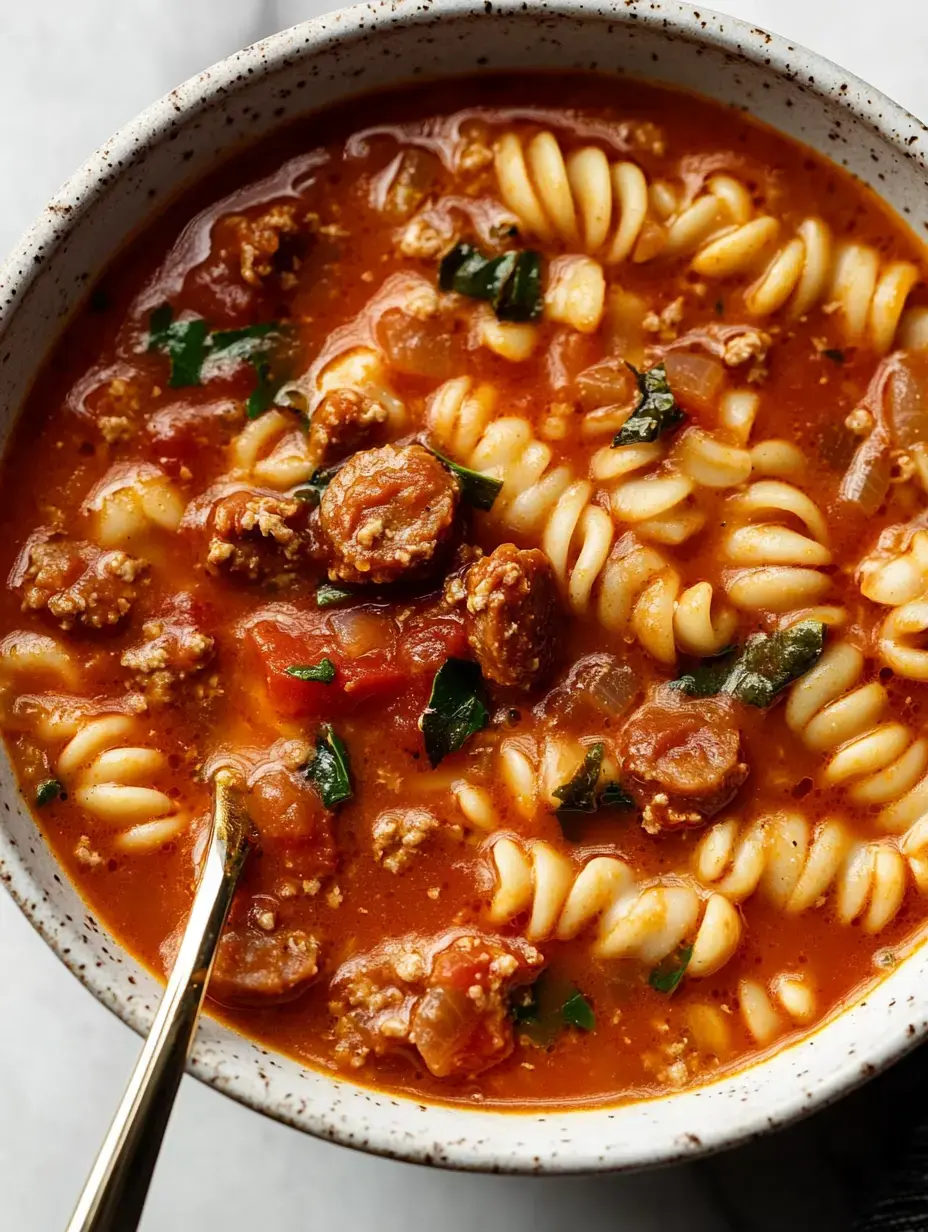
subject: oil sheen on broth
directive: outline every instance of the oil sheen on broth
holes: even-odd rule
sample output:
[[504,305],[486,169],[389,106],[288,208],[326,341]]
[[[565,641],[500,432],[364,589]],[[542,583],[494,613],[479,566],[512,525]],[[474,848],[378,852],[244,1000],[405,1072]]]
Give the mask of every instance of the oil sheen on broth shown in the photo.
[[239,157],[172,207],[105,274],[41,372],[6,460],[0,662],[2,729],[43,833],[93,911],[150,968],[166,970],[192,898],[215,767],[232,764],[245,784],[261,843],[235,902],[211,986],[216,1012],[251,1035],[310,1064],[418,1097],[508,1105],[617,1101],[703,1082],[814,1029],[898,961],[919,935],[928,885],[928,748],[921,715],[928,670],[928,329],[922,248],[877,199],[838,168],[738,112],[634,82],[528,76],[435,86],[366,99],[296,126]]

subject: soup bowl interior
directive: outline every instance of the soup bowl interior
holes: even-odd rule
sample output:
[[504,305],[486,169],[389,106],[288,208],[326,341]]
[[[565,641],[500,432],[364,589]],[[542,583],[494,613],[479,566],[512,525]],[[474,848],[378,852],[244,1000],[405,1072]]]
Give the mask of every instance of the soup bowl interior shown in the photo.
[[[675,3],[606,7],[578,0],[532,5],[441,0],[428,5],[362,5],[286,31],[200,74],[156,104],[99,150],[50,203],[0,273],[0,370],[3,374],[0,438],[5,442],[44,354],[103,268],[164,204],[233,149],[267,137],[280,124],[339,99],[417,78],[507,69],[586,69],[643,76],[702,92],[753,114],[838,161],[876,188],[919,232],[926,225],[923,127],[887,99],[817,56],[735,21]],[[720,1148],[786,1122],[847,1090],[916,1043],[928,1028],[928,953],[917,948],[881,984],[810,1037],[741,1072],[706,1086],[632,1105],[509,1113],[426,1105],[357,1086],[269,1052],[209,1018],[203,1020],[190,1065],[193,1074],[246,1104],[317,1136],[399,1158],[462,1168],[549,1172],[635,1168]],[[42,936],[98,999],[139,1032],[149,1029],[160,992],[157,982],[111,939],[60,873],[19,794],[5,753],[0,758],[0,875]]]

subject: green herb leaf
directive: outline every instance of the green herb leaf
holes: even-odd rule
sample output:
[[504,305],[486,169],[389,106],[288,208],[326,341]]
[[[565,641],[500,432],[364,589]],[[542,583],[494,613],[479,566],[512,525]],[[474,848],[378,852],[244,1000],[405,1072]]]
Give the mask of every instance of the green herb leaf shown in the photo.
[[255,356],[265,354],[268,348],[268,339],[273,335],[280,335],[282,326],[276,322],[264,322],[234,330],[216,331],[211,336],[211,343],[213,352],[231,360],[252,360]]
[[306,778],[315,783],[325,807],[331,810],[352,797],[353,792],[351,784],[349,759],[345,744],[330,726],[326,724],[316,742],[315,757],[303,768]]
[[688,945],[679,947],[674,955],[665,959],[656,967],[652,970],[649,976],[649,985],[657,991],[666,994],[672,993],[680,983],[691,959],[693,951],[693,945]]
[[627,364],[636,377],[640,396],[639,403],[613,439],[612,447],[653,442],[662,434],[676,429],[689,418],[678,405],[668,383],[665,366],[663,362],[644,372],[639,372],[633,365]]
[[327,657],[323,657],[317,665],[296,665],[286,668],[286,674],[303,681],[322,683],[328,685],[334,681],[336,674],[335,664]]
[[744,703],[763,708],[771,704],[776,695],[815,664],[823,653],[826,627],[822,622],[807,620],[769,635],[758,633],[747,639],[739,660],[735,665],[725,686],[725,691],[735,696]]
[[173,320],[173,309],[168,305],[163,305],[151,313],[148,351],[161,351],[168,356],[170,363],[169,385],[174,388],[195,386],[201,383],[203,365],[208,355],[208,328],[204,318],[194,317],[178,321]]
[[471,736],[485,727],[490,716],[485,702],[485,686],[479,666],[468,660],[449,658],[436,673],[428,706],[421,716],[420,725],[424,738],[427,755],[432,766],[437,766],[444,757],[459,750]]
[[36,790],[35,802],[38,807],[42,807],[56,800],[63,793],[63,787],[60,781],[56,779],[46,779],[39,783]]
[[610,781],[604,785],[599,798],[599,806],[603,808],[616,808],[626,810],[630,810],[637,807],[634,799],[621,784],[615,781]]
[[551,972],[545,972],[529,988],[519,989],[509,1011],[520,1034],[538,1047],[547,1047],[568,1026],[587,1031],[595,1029],[595,1014],[589,1002],[573,983]]
[[778,694],[817,662],[823,651],[826,628],[822,622],[806,620],[772,634],[758,633],[748,638],[743,648],[723,658],[710,660],[670,683],[672,687],[694,697],[707,697],[724,693],[734,696],[743,703],[761,708],[769,707]]
[[278,391],[289,374],[285,371],[276,372],[271,356],[276,356],[277,364],[282,365],[286,329],[279,322],[262,322],[236,330],[218,331],[210,336],[212,349],[211,354],[223,360],[251,363],[256,375],[256,384],[246,403],[246,417],[253,420],[273,407]]
[[490,511],[503,485],[503,481],[476,471],[471,470],[456,463],[436,450],[430,448],[430,452],[444,465],[458,477],[461,483],[461,492],[465,500],[474,507],[484,511]]
[[320,503],[323,494],[337,471],[337,467],[327,469],[317,469],[312,475],[304,486],[294,491],[293,497],[307,503],[314,507]]
[[591,813],[600,808],[612,807],[631,809],[636,807],[634,800],[618,782],[611,781],[604,784],[601,791],[597,791],[605,750],[604,742],[598,742],[587,749],[583,762],[569,782],[556,789],[553,794],[562,803],[555,809],[558,816],[576,813]]
[[566,1001],[562,1009],[562,1015],[566,1024],[585,1031],[592,1031],[595,1027],[595,1013],[586,998],[578,991]]
[[315,597],[318,608],[324,608],[336,605],[353,597],[354,592],[331,584],[327,582],[321,582],[317,588]]
[[827,358],[836,364],[841,365],[845,363],[845,352],[839,349],[827,348],[822,351],[822,354]]
[[498,319],[505,321],[525,322],[535,320],[542,315],[543,301],[541,286],[541,256],[535,251],[512,251],[493,257],[485,257],[475,246],[460,242],[441,261],[438,282],[442,290],[453,291],[468,297],[490,302]]

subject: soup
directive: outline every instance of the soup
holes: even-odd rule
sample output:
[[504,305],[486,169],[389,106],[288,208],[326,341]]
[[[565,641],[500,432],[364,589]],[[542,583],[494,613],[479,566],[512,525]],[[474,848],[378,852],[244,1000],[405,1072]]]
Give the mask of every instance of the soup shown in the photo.
[[922,710],[928,673],[928,334],[922,249],[869,190],[823,159],[734,110],[637,82],[524,75],[424,87],[361,100],[304,122],[240,156],[170,209],[106,272],[42,370],[6,458],[0,653],[1,726],[38,825],[93,912],[151,969],[169,970],[192,898],[207,831],[212,773],[230,766],[245,791],[257,835],[209,986],[215,1012],[244,1032],[311,1065],[419,1098],[510,1106],[622,1101],[703,1082],[802,1036],[861,993],[918,940],[928,887],[928,750]]

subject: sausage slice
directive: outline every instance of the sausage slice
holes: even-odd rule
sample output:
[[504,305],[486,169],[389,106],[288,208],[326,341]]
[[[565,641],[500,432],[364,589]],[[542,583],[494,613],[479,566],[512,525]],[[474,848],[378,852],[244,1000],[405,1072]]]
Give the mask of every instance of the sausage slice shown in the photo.
[[459,481],[428,450],[417,444],[399,447],[391,445],[356,453],[333,477],[322,498],[319,517],[333,553],[328,575],[335,581],[387,583],[426,572],[448,543],[460,495]]

